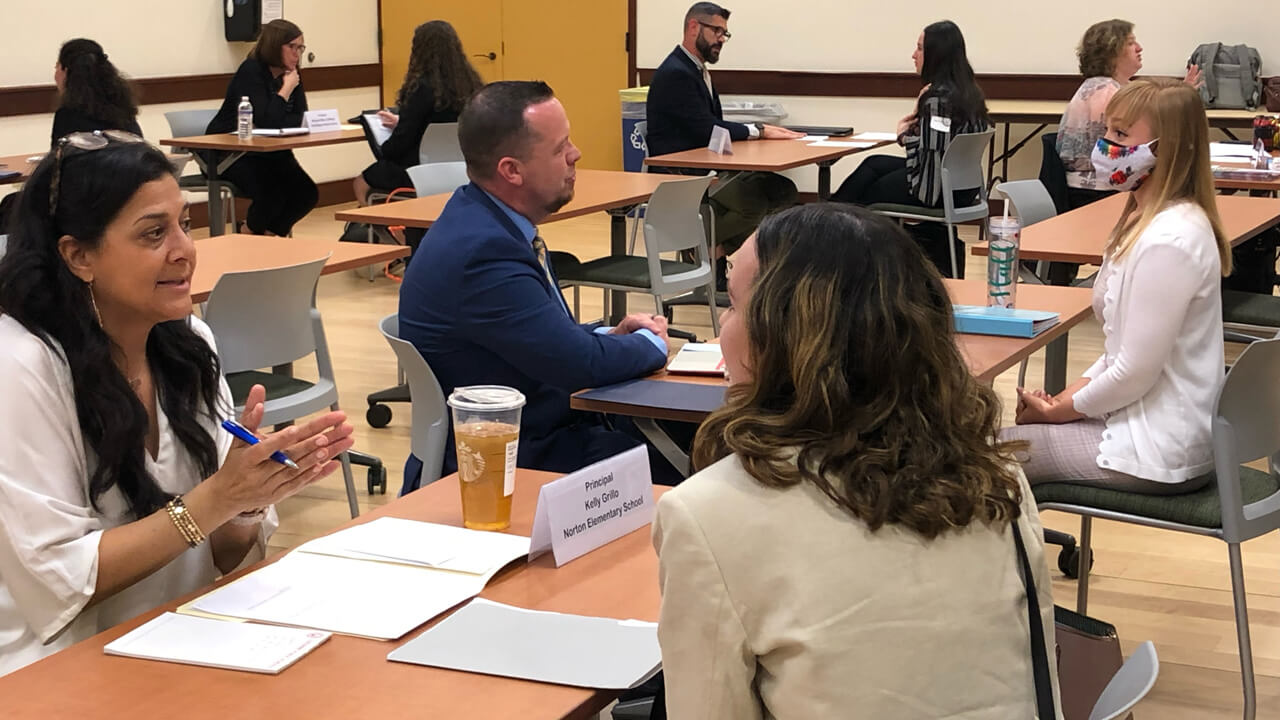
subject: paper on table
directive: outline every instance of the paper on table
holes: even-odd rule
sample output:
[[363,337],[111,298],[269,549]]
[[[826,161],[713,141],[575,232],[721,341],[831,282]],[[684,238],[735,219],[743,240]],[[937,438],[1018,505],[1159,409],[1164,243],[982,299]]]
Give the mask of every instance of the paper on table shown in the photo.
[[473,574],[482,574],[495,571],[529,552],[529,537],[510,534],[473,530],[452,526],[388,517],[382,517],[308,542],[298,547],[297,551],[360,559],[369,559],[403,563]]
[[829,136],[825,135],[806,135],[802,137],[796,139],[800,141],[811,142],[822,141],[827,140]]
[[1221,158],[1227,158],[1231,157],[1252,159],[1255,155],[1254,149],[1249,145],[1244,144],[1211,142],[1210,145],[1210,154],[1212,159]]
[[809,143],[809,146],[820,147],[833,147],[856,148],[868,148],[874,146],[876,143],[872,141],[840,141],[824,140],[816,142]]
[[328,639],[331,633],[251,624],[237,624],[170,613],[165,613],[104,646],[105,654],[246,671],[274,674],[279,673]]
[[853,136],[853,140],[878,142],[889,141],[896,141],[898,136],[894,133],[888,132],[863,132]]
[[493,573],[475,575],[383,562],[376,562],[293,551],[281,559],[203,596],[178,610],[185,613],[188,608],[213,616],[237,617],[277,624],[311,628],[377,639],[396,639],[444,611],[480,593]]
[[477,598],[438,624],[389,654],[388,660],[543,682],[591,688],[620,689],[635,687],[653,675],[662,664],[655,623],[528,610]]

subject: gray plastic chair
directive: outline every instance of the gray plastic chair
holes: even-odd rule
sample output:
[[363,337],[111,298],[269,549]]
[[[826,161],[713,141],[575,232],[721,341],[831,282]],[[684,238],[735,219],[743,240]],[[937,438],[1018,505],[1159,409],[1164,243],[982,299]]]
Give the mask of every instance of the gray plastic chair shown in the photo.
[[407,172],[413,184],[416,196],[421,197],[455,191],[459,187],[470,182],[466,169],[466,163],[462,161],[449,161],[424,163],[408,168]]
[[[1047,189],[1037,178],[1028,180],[1009,181],[998,184],[994,189],[996,194],[1008,198],[1023,229],[1057,215],[1057,210]],[[1034,282],[1042,284],[1049,264],[1043,261],[1038,262]],[[1029,361],[1025,358],[1020,364],[1018,379],[1018,387],[1025,387],[1025,375]]]
[[[981,132],[955,135],[943,156],[941,175],[943,208],[930,208],[890,203],[870,204],[869,209],[901,221],[944,223],[946,227],[953,277],[958,277],[958,261],[953,240],[953,228],[956,224],[984,219],[988,216],[988,197],[984,171],[985,164],[983,156],[994,134],[994,129]],[[958,208],[954,206],[954,192],[967,190],[976,190],[979,196],[973,205]]]
[[1090,713],[1089,720],[1113,720],[1124,715],[1149,693],[1158,678],[1159,670],[1159,660],[1153,643],[1145,640],[1129,657],[1108,683]]
[[407,380],[411,397],[412,419],[410,442],[410,451],[423,462],[419,486],[424,486],[439,479],[443,461],[448,431],[448,409],[440,386],[425,359],[412,344],[398,337],[398,314],[391,314],[381,319],[379,326],[383,336],[396,354],[400,368]]
[[[1244,719],[1253,720],[1256,712],[1256,693],[1240,543],[1280,529],[1280,413],[1280,338],[1251,343],[1229,371],[1219,396],[1212,423],[1214,478],[1204,489],[1180,495],[1152,496],[1066,483],[1043,483],[1032,487],[1039,508],[1081,514],[1080,550],[1082,559],[1078,584],[1076,613],[1087,614],[1091,521],[1093,517],[1218,538],[1227,544],[1244,698]],[[1241,465],[1266,457],[1269,469],[1265,472]]]
[[[664,314],[663,297],[705,287],[714,333],[719,334],[718,312],[715,303],[715,282],[702,212],[703,199],[713,178],[705,176],[667,181],[658,186],[650,197],[643,219],[646,256],[609,256],[582,263],[569,263],[556,269],[561,286],[572,286],[574,290],[574,313],[579,314],[579,286],[648,293],[654,296],[657,314]],[[694,263],[663,259],[660,255],[693,249]],[[606,291],[606,318],[608,296]]]
[[458,123],[432,123],[428,125],[420,142],[419,153],[420,164],[450,162],[463,160],[458,139]]
[[[262,384],[267,390],[262,425],[267,426],[290,422],[319,411],[339,409],[337,390],[321,317],[314,304],[315,288],[327,257],[291,266],[251,271],[226,273],[220,277],[209,297],[203,317],[215,335],[222,371],[226,377],[239,412],[252,384]],[[288,364],[312,354],[316,357],[318,379],[310,381],[260,370]],[[345,453],[340,457],[351,515],[355,518],[359,513],[349,456]]]
[[[174,138],[205,135],[208,124],[218,111],[211,109],[195,109],[193,110],[169,111],[164,114]],[[179,177],[179,186],[185,190],[207,192],[208,185],[203,158],[197,153],[193,153],[193,157],[200,171],[198,174]],[[233,229],[237,226],[234,198],[244,196],[231,182],[219,179],[219,191],[223,198],[229,224]]]
[[7,246],[7,234],[3,234],[5,235],[0,235],[0,259],[2,259],[5,253]]

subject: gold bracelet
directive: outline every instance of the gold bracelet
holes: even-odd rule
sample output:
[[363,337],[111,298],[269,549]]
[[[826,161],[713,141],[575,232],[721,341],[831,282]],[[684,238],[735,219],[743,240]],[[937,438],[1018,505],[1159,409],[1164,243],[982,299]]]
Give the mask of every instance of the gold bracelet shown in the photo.
[[189,546],[193,548],[205,541],[206,537],[192,517],[180,495],[176,496],[165,505],[171,520]]

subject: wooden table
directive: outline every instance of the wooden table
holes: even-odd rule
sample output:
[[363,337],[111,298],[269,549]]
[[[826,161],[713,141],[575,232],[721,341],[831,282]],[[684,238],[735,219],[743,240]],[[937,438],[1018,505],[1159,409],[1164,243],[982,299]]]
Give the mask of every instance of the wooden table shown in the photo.
[[[9,171],[18,171],[20,175],[0,180],[0,185],[24,183],[35,169],[45,154],[42,152],[5,156],[0,156],[0,170]],[[29,158],[36,158],[36,162],[29,162]]]
[[[1008,179],[1008,160],[1049,125],[1056,125],[1060,120],[1069,99],[1057,100],[1015,100],[987,99],[988,114],[995,125],[1004,125],[1001,154],[996,157],[994,143],[989,149],[989,180],[993,183]],[[1253,119],[1257,114],[1267,114],[1263,107],[1257,111],[1243,110],[1207,109],[1206,114],[1210,127],[1219,129],[1231,139],[1237,138],[1230,130],[1251,128]],[[1031,124],[1037,126],[1010,148],[1010,133],[1012,124]],[[994,166],[998,161],[1001,165],[1001,173],[997,176],[994,172]]]
[[[0,694],[5,720],[80,718],[112,720],[171,717],[193,720],[236,718],[288,719],[411,718],[594,718],[618,693],[466,673],[386,661],[389,651],[419,634],[416,630],[399,641],[387,642],[337,635],[279,675],[271,676],[103,655],[103,646],[146,621],[206,592],[207,588],[91,638],[0,679]],[[657,561],[647,525],[557,570],[549,553],[530,564],[514,564],[491,581],[481,597],[530,609],[656,621],[660,604]],[[460,497],[455,474],[352,520],[345,527],[385,516],[461,525]],[[518,469],[511,532],[530,535],[539,486],[558,477],[553,474]]]
[[[750,171],[775,172],[815,164],[819,172],[818,194],[821,199],[827,199],[831,193],[830,168],[838,160],[849,155],[890,145],[893,141],[867,141],[867,147],[828,147],[811,145],[810,141],[790,140],[753,140],[734,143],[731,154],[717,154],[706,148],[700,148],[646,158],[644,162],[646,166],[712,170],[728,172]],[[857,142],[857,137],[835,138],[838,142]]]
[[205,151],[206,158],[197,153],[195,158],[207,178],[210,234],[216,236],[226,232],[222,204],[220,174],[246,153],[264,153],[351,142],[364,141],[363,129],[356,128],[284,137],[254,136],[247,140],[240,140],[235,133],[226,133],[164,139],[159,144],[186,149]]
[[[611,215],[610,249],[611,255],[620,256],[627,254],[626,216],[631,209],[647,200],[661,183],[681,179],[670,175],[585,169],[577,169],[574,198],[561,209],[544,219],[543,224],[603,211]],[[336,220],[381,225],[402,225],[407,227],[428,228],[437,220],[453,193],[443,193],[435,195],[341,211],[335,214]],[[611,322],[616,324],[626,313],[626,292],[611,291]]]
[[[955,340],[973,376],[989,385],[998,376],[1052,341],[1066,336],[1070,329],[1090,315],[1092,291],[1086,288],[1020,284],[1017,291],[1017,305],[1021,307],[1057,312],[1060,317],[1059,323],[1034,338],[1019,338],[958,333]],[[700,417],[674,416],[665,411],[642,405],[630,405],[586,399],[575,393],[571,398],[571,408],[580,410],[611,413],[643,418],[688,421],[700,421]],[[974,305],[986,305],[986,281],[943,279],[954,303]],[[726,385],[722,378],[673,374],[661,370],[646,379],[683,383]]]
[[[1128,194],[1120,193],[1032,225],[1022,230],[1019,248],[1019,259],[1026,260],[1098,265],[1102,262],[1103,252],[1109,233],[1119,218]],[[1216,199],[1224,230],[1234,245],[1249,240],[1264,230],[1280,222],[1280,199],[1255,197],[1219,195]],[[987,255],[986,244],[975,244],[972,251],[976,255]]]
[[330,255],[322,270],[322,274],[330,274],[384,262],[409,255],[410,249],[405,246],[342,242],[332,240],[232,234],[196,240],[197,256],[196,270],[191,285],[192,303],[204,302],[221,276],[226,273],[290,266]]
[[[1280,178],[1273,180],[1236,179],[1215,177],[1215,187],[1220,190],[1226,189],[1235,190],[1244,190],[1256,193],[1268,193],[1273,197],[1280,193]],[[1244,161],[1229,161],[1221,160],[1212,162],[1215,170],[1248,169],[1252,168],[1252,164]],[[1280,157],[1280,149],[1271,153],[1271,157]]]

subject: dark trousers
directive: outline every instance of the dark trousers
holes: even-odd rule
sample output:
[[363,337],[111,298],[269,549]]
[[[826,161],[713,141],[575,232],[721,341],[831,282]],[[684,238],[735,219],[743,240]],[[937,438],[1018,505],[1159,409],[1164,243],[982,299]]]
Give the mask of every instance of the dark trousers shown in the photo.
[[228,168],[222,175],[251,199],[246,220],[249,230],[257,235],[269,232],[282,236],[289,235],[295,223],[316,207],[318,200],[318,191],[316,185],[299,164],[291,151],[267,153],[247,153]]
[[727,254],[734,252],[757,227],[766,215],[794,205],[797,197],[797,188],[791,180],[781,175],[765,172],[741,172],[726,180],[721,180],[722,187],[717,189],[713,184],[709,201],[715,216],[715,243]]
[[[879,203],[886,203],[919,207],[928,207],[909,189],[905,158],[885,155],[874,155],[866,158],[842,184],[832,196],[833,200],[867,206]],[[916,223],[906,225],[905,229],[917,242],[942,274],[948,278],[951,274],[951,265],[946,226],[940,223]],[[955,247],[959,277],[963,279],[965,272],[964,262],[965,254],[964,245],[954,234],[950,239]]]

